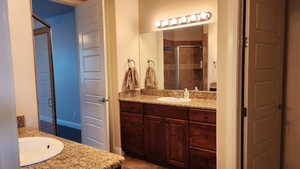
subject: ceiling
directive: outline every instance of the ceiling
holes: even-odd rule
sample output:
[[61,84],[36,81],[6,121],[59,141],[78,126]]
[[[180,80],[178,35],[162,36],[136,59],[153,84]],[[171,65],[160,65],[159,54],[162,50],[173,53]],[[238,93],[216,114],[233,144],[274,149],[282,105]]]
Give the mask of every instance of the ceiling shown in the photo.
[[53,2],[52,2],[49,0],[32,0],[33,12],[35,14],[44,19],[54,16],[61,15],[70,12],[74,10],[74,7],[61,4]]

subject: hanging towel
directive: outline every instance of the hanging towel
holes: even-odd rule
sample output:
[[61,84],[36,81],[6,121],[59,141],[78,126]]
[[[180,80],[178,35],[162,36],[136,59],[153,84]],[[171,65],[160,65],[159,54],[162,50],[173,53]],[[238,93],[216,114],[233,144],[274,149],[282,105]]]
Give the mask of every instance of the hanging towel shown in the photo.
[[139,88],[138,73],[135,67],[129,67],[125,75],[125,77],[123,83],[122,90],[125,91],[134,90],[138,88]]
[[145,88],[148,89],[157,89],[157,80],[155,71],[153,67],[149,66],[147,69],[145,79]]

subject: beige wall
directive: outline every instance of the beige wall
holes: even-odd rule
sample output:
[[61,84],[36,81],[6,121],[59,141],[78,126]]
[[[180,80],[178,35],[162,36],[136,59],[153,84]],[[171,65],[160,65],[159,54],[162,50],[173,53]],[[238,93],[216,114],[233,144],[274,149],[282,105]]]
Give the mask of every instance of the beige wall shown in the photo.
[[143,32],[148,32],[155,31],[155,21],[172,17],[177,17],[190,14],[197,13],[203,11],[209,11],[213,13],[212,22],[216,21],[217,17],[217,0],[140,0],[139,8],[140,10],[140,31]]
[[156,73],[158,84],[158,88],[160,89],[164,89],[164,65],[163,54],[164,56],[163,49],[163,33],[164,32],[161,31],[157,32],[152,32],[148,33],[140,34],[140,72],[141,88],[145,88],[145,80],[146,72],[149,66],[148,61],[148,60],[152,60],[155,64],[151,63],[151,67],[152,65],[156,71]]
[[300,63],[300,47],[299,49],[300,41],[300,37],[299,33],[300,27],[300,0],[289,0],[288,21],[288,28],[287,32],[288,44],[287,51],[288,53],[287,58],[287,62],[286,91],[286,119],[287,123],[286,127],[285,144],[285,152],[284,154],[285,158],[284,165],[284,169],[298,169],[300,165],[299,157],[300,149],[296,146],[300,144],[300,98],[300,90],[299,86],[300,78],[300,71],[299,67]]
[[241,67],[240,52],[239,39],[241,36],[240,22],[241,10],[241,0],[218,0],[218,51],[218,57],[217,55],[218,64],[217,71],[219,75],[217,79],[218,86],[217,99],[217,165],[218,169],[241,169],[240,156],[241,130],[240,121],[241,117],[240,102],[240,97],[241,81],[240,77]]
[[218,23],[216,22],[208,25],[208,85],[213,82],[217,82],[217,67],[218,49]]
[[[15,103],[14,90],[12,63],[12,58],[10,50],[10,41],[8,19],[8,5],[12,5],[14,3],[18,3],[17,0],[0,0],[0,33],[1,37],[0,44],[0,83],[1,81],[0,88],[0,169],[16,169],[18,166],[18,152],[17,135]],[[14,8],[13,5],[9,7]]]
[[128,64],[127,60],[130,58],[135,60],[137,69],[139,70],[139,26],[138,28],[139,22],[139,11],[138,6],[139,0],[115,0],[116,25],[117,49],[118,68],[119,86],[119,91],[121,91],[123,79],[124,79],[125,72],[128,68]]
[[9,18],[11,33],[11,50],[13,58],[13,66],[15,85],[16,107],[17,114],[24,114],[26,119],[26,126],[36,128],[38,127],[38,112],[37,107],[36,88],[35,79],[34,62],[33,39],[32,35],[31,14],[31,0],[23,0],[21,1],[9,1]]
[[[117,69],[117,74],[113,74],[117,76],[116,82],[118,86],[116,90],[120,92],[122,88],[123,79],[128,68],[128,58],[135,60],[137,69],[139,70],[139,27],[138,0],[114,0],[114,3],[106,1],[106,9],[111,11],[114,10],[115,14],[107,13],[110,15],[110,19],[114,18],[116,22],[112,23],[107,23],[110,24],[105,27],[113,26],[115,32],[106,32],[110,34],[110,38],[107,37],[107,43],[110,47],[108,50],[110,57],[116,57],[114,58],[110,58],[110,63],[117,64],[114,68]],[[112,151],[119,153],[121,152],[120,126],[120,116],[118,102],[118,97],[114,90],[109,93],[113,100],[112,99],[111,104],[115,107],[110,107],[110,119],[112,146]],[[108,6],[114,5],[114,9]],[[112,84],[115,80],[111,80]],[[112,69],[111,71],[116,71]],[[112,38],[115,37],[115,39]]]

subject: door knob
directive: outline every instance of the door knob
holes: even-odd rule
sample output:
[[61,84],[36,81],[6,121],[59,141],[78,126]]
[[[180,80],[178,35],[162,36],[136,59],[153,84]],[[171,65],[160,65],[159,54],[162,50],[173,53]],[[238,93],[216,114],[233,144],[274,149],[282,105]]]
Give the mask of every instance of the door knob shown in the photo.
[[100,104],[101,103],[104,103],[109,102],[109,99],[107,98],[101,98],[103,99],[99,99]]

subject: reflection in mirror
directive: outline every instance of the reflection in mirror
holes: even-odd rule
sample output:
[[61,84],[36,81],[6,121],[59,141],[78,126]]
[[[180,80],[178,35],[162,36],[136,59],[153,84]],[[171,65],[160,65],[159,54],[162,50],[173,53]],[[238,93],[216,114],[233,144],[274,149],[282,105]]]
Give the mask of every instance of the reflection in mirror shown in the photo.
[[[203,25],[205,26],[200,26],[157,32],[146,33],[141,35],[140,45],[141,63],[141,71],[142,80],[144,81],[146,77],[146,71],[151,65],[155,71],[157,82],[157,87],[161,89],[182,90],[186,88],[190,90],[199,90],[203,91],[212,90],[216,90],[216,72],[216,60],[214,55],[213,48],[216,48],[216,41],[210,42],[214,35],[208,33],[212,32],[209,25]],[[148,64],[150,60],[152,64]]]

